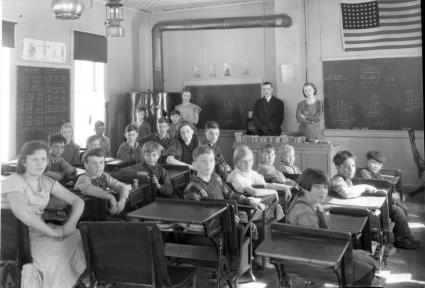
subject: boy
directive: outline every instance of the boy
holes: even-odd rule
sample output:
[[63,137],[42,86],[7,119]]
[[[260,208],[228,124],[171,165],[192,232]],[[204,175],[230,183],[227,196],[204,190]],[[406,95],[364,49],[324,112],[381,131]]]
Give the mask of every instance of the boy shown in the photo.
[[208,145],[202,145],[195,149],[193,155],[194,159],[193,166],[197,173],[184,191],[184,198],[188,200],[193,200],[198,201],[203,200],[234,199],[239,203],[249,205],[258,210],[265,210],[265,205],[253,199],[232,191],[214,171],[215,167],[215,157],[213,149]]
[[131,161],[135,161],[135,163],[138,163],[142,161],[142,150],[138,142],[136,141],[138,136],[137,128],[135,125],[131,124],[126,126],[124,135],[127,140],[127,141],[122,143],[119,147],[117,154],[117,159],[119,159],[125,162]]
[[178,134],[179,126],[182,121],[180,113],[178,110],[172,110],[169,115],[171,122],[171,126],[169,130],[169,134],[171,138],[174,138],[178,136]]
[[208,121],[205,126],[205,139],[201,139],[201,144],[205,145],[209,145],[212,149],[214,153],[215,161],[218,166],[218,172],[221,178],[226,181],[228,175],[231,171],[230,167],[227,163],[222,153],[220,148],[217,143],[220,134],[219,125],[216,121]]
[[143,139],[151,134],[151,126],[145,119],[147,115],[147,111],[145,107],[139,107],[138,109],[137,107],[136,118],[136,122],[132,124],[135,125],[137,128],[138,135],[137,140],[139,142],[143,140]]
[[100,144],[100,146],[104,151],[107,157],[110,157],[111,155],[110,140],[107,136],[104,136],[105,130],[105,126],[104,122],[99,120],[100,121],[95,122],[95,127],[94,132],[95,130],[95,135],[99,138]]
[[[78,178],[74,188],[80,190],[83,194],[107,200],[109,205],[109,213],[113,215],[118,214],[124,210],[129,193],[129,186],[115,179],[108,174],[104,172],[105,162],[105,152],[100,148],[93,148],[95,149],[88,150],[83,159],[84,165],[86,169],[86,172]],[[118,194],[118,202],[114,194]]]
[[159,159],[159,163],[165,163],[165,159],[166,157],[165,152],[171,144],[173,140],[174,137],[170,137],[169,133],[170,125],[170,124],[166,118],[162,117],[158,119],[157,124],[157,129],[158,131],[150,135],[144,139],[141,143],[142,145],[147,142],[152,141],[156,142],[161,145],[164,149]]
[[290,185],[295,186],[296,182],[290,179],[286,179],[282,172],[281,172],[275,168],[274,164],[276,156],[275,150],[273,146],[268,143],[261,148],[259,154],[259,162],[258,166],[257,171],[260,174],[265,178],[266,182],[273,183],[277,183]]
[[[370,179],[375,179],[384,180],[384,178],[380,172],[386,160],[384,155],[378,151],[369,151],[366,155],[367,161],[366,168],[361,169],[358,173],[361,178]],[[403,211],[406,216],[408,216],[408,210],[407,206],[402,203],[398,192],[394,191],[392,194],[393,204],[399,206]]]
[[165,168],[157,164],[159,158],[163,149],[161,145],[153,141],[149,141],[143,145],[142,149],[142,153],[144,161],[135,165],[130,166],[120,169],[117,174],[117,177],[129,178],[128,177],[136,178],[139,176],[144,176],[149,177],[153,188],[157,190],[158,197],[173,198],[178,198],[173,195],[173,190],[170,178]]
[[91,135],[93,136],[88,137],[86,141],[86,146],[87,150],[90,150],[96,148],[101,148],[100,139],[101,138],[96,135]]
[[49,141],[50,146],[49,151],[49,164],[47,170],[44,174],[58,181],[65,179],[71,179],[75,177],[76,169],[64,160],[61,156],[64,150],[66,139],[62,135],[56,134],[58,135],[51,135]]

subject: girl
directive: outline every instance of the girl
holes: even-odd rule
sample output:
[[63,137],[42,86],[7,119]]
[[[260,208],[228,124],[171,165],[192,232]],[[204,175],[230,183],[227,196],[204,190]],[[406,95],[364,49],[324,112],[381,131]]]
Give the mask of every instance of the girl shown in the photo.
[[260,156],[260,162],[256,171],[263,176],[267,182],[277,183],[290,185],[295,186],[295,182],[289,179],[286,179],[282,172],[281,172],[274,167],[275,158],[276,158],[275,150],[271,144],[267,144],[261,148],[259,156]]
[[295,151],[294,147],[289,145],[285,145],[279,152],[280,159],[281,164],[279,168],[281,169],[279,169],[287,178],[289,174],[290,175],[294,175],[292,179],[296,179],[301,172],[301,171],[298,167],[294,165],[295,157]]
[[62,154],[62,158],[68,163],[72,164],[76,163],[80,163],[80,146],[74,143],[73,138],[73,127],[71,123],[65,123],[61,126],[60,130],[60,134],[66,139],[64,150]]
[[[354,198],[359,196],[366,192],[367,193],[376,193],[377,189],[373,186],[364,184],[354,186],[351,180],[354,177],[356,169],[354,155],[348,151],[340,151],[334,156],[333,161],[337,169],[337,174],[331,180],[331,191],[344,198]],[[392,210],[390,216],[391,220],[395,222],[394,231],[395,241],[394,246],[398,248],[409,249],[415,249],[419,246],[419,242],[415,241],[411,234],[406,216],[400,207],[392,204]]]
[[322,101],[316,99],[317,89],[314,84],[308,82],[303,85],[302,92],[305,100],[299,102],[297,107],[296,114],[296,118],[298,123],[300,123],[299,131],[305,135],[307,139],[320,139],[323,137],[322,133],[322,129],[320,124],[323,112],[323,105]]
[[186,121],[196,125],[197,123],[198,125],[199,117],[199,113],[200,113],[202,109],[197,105],[190,102],[191,96],[191,92],[188,90],[184,90],[182,93],[182,103],[176,106],[175,109],[180,112],[180,115],[183,121]]
[[[28,227],[31,251],[33,262],[23,266],[21,287],[73,287],[86,267],[85,258],[80,234],[76,227],[78,221],[84,209],[84,201],[66,189],[55,180],[43,175],[47,165],[48,157],[46,145],[38,140],[25,143],[18,158],[17,172],[9,176],[2,183],[1,200],[2,208],[11,209],[14,215]],[[70,204],[72,208],[68,220],[62,225],[46,224],[41,217],[49,201],[51,195]]]
[[137,128],[138,136],[137,141],[139,142],[144,138],[150,135],[151,133],[151,125],[146,120],[145,122],[146,114],[146,108],[144,107],[139,107],[137,110],[136,117],[136,121],[134,124]]
[[195,170],[192,165],[193,161],[193,157],[192,154],[195,148],[201,145],[200,144],[197,137],[195,133],[195,128],[192,123],[188,122],[181,122],[178,132],[178,136],[173,141],[166,151],[167,156],[166,161],[167,164],[188,166],[191,170]]
[[[291,205],[288,212],[288,223],[290,224],[310,227],[315,228],[329,229],[330,217],[324,210],[322,203],[326,200],[328,192],[328,178],[324,172],[318,169],[308,168],[303,171],[303,172],[299,179],[298,183],[302,193]],[[353,259],[354,263],[353,268],[354,286],[369,286],[373,279],[376,267],[376,264],[373,258],[361,250],[353,250]]]

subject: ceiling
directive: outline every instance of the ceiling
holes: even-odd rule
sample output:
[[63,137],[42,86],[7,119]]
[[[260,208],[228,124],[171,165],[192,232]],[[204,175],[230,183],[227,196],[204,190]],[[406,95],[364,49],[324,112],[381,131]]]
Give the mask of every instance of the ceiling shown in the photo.
[[259,2],[259,0],[122,0],[121,3],[126,7],[136,9],[144,12],[151,13],[165,12],[174,10],[178,10],[192,8],[208,7],[212,7],[222,5],[238,3]]

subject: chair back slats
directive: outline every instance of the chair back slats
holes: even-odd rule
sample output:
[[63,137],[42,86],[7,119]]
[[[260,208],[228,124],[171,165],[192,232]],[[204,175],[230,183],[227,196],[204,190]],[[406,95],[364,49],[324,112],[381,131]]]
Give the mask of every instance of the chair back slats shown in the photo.
[[79,226],[82,235],[86,259],[92,279],[101,283],[124,283],[133,284],[156,285],[153,287],[162,287],[161,285],[170,283],[168,276],[162,245],[162,240],[159,230],[155,224],[134,222],[81,222]]
[[422,157],[416,145],[415,138],[415,133],[413,129],[409,129],[408,131],[409,137],[410,142],[414,159],[415,163],[417,167],[418,173],[418,178],[420,178],[421,177],[423,172],[425,169],[425,161]]

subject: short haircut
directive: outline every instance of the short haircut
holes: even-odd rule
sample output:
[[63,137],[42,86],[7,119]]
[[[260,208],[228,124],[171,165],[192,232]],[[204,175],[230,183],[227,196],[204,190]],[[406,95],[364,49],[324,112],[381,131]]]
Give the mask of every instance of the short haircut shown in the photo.
[[181,116],[180,111],[176,110],[172,110],[169,114],[170,118],[172,115],[179,115],[180,117],[180,114]]
[[165,123],[169,125],[170,124],[168,120],[164,117],[160,117],[157,121],[157,124],[161,124]]
[[220,129],[219,126],[218,122],[214,121],[208,121],[207,123],[206,121],[205,128],[206,129]]
[[138,108],[137,106],[136,113],[138,113],[143,111],[145,114],[146,117],[147,110],[146,107],[143,106],[139,106]]
[[147,141],[142,147],[142,152],[143,154],[148,153],[156,152],[160,155],[162,154],[160,153],[164,150],[163,146],[158,143],[154,141]]
[[338,151],[333,158],[333,161],[336,166],[340,166],[342,164],[348,159],[350,158],[354,159],[355,158],[353,154],[350,152],[346,150],[342,150],[344,151]]
[[125,132],[127,133],[131,131],[136,131],[136,132],[138,131],[137,127],[133,124],[130,124],[125,127]]
[[55,143],[62,143],[66,144],[66,138],[63,136],[59,134],[54,134],[49,137],[49,145],[51,146]]
[[233,161],[234,165],[237,165],[242,158],[248,155],[254,160],[254,156],[253,153],[249,147],[245,145],[239,145],[235,150],[233,154]]
[[382,164],[384,164],[386,160],[385,156],[379,151],[369,151],[366,155],[366,156],[368,160],[374,160]]
[[307,96],[305,94],[304,89],[306,86],[310,86],[312,87],[314,91],[314,95],[318,94],[317,93],[317,89],[316,87],[313,83],[309,82],[307,82],[303,85],[302,90],[303,95],[306,99]]
[[106,155],[103,149],[101,148],[95,148],[90,150],[89,150],[85,153],[83,157],[83,161],[84,163],[88,163],[88,158],[93,156],[96,157],[103,157],[103,159]]
[[295,150],[293,146],[286,144],[281,148],[279,150],[279,155],[287,155],[289,153],[295,153]]
[[269,86],[273,87],[271,82],[267,81],[266,81],[262,83],[262,86],[271,85]]
[[214,156],[214,152],[213,150],[209,145],[205,144],[206,145],[197,146],[199,147],[195,148],[192,154],[194,160],[198,159],[196,158],[204,154],[213,154]]
[[73,127],[72,123],[67,122],[67,123],[62,124],[60,128],[60,133],[62,134],[64,129],[68,128],[72,129],[73,132]]
[[319,169],[311,168],[306,168],[299,177],[298,180],[298,185],[302,188],[308,191],[310,191],[313,185],[328,185],[329,183],[329,179],[325,172]]
[[103,121],[99,120],[95,122],[95,127],[101,126],[105,126],[105,123]]
[[48,155],[48,148],[46,144],[44,142],[40,141],[29,141],[24,144],[21,149],[20,152],[18,159],[17,168],[17,174],[24,174],[26,171],[26,166],[25,168],[24,164],[26,161],[27,156],[33,154],[35,151],[40,150],[44,150],[46,151],[46,155]]
[[89,136],[86,141],[86,145],[88,146],[88,144],[94,142],[94,141],[99,139],[100,141],[100,137],[96,135],[91,135],[93,136]]
[[266,144],[260,148],[259,155],[259,162],[264,165],[263,156],[269,153],[274,152],[275,154],[275,150],[272,144],[268,143]]

